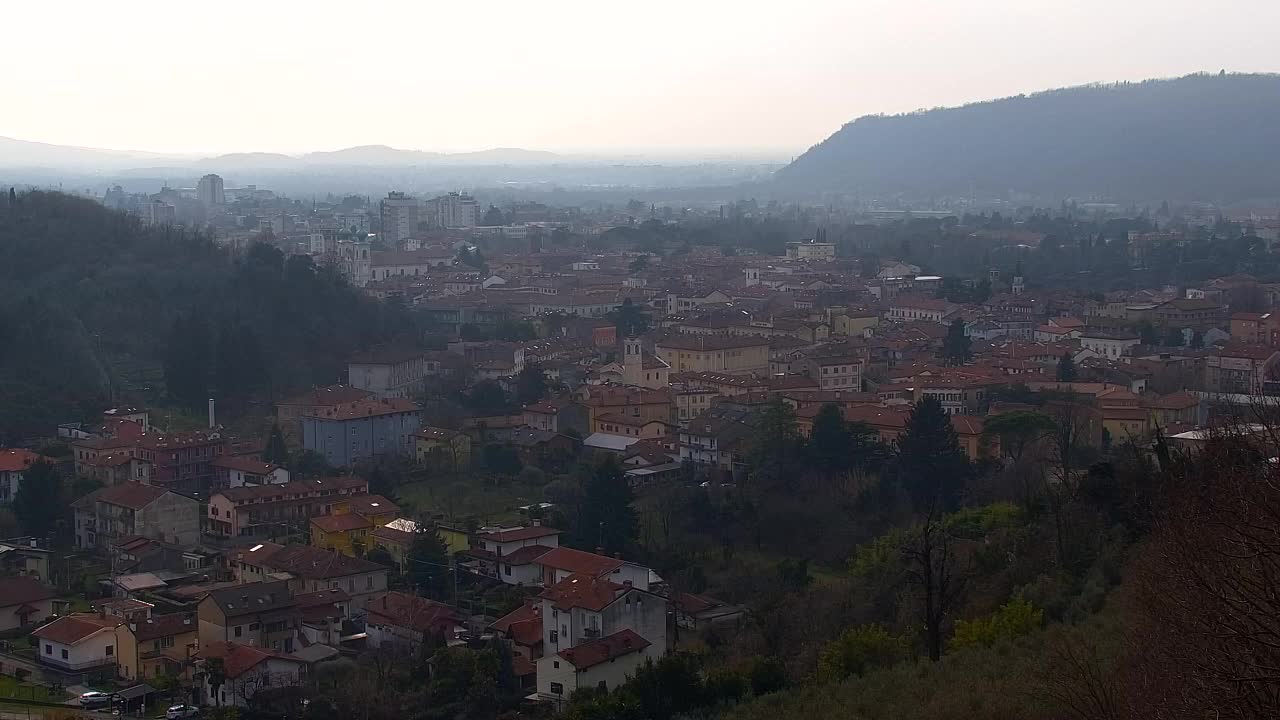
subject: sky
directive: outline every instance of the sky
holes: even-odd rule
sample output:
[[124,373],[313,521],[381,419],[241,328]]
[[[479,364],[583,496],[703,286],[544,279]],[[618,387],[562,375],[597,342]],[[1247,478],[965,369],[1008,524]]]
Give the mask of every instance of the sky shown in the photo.
[[0,99],[0,136],[58,144],[189,154],[259,151],[295,153],[370,144],[450,152],[510,146],[572,153],[735,154],[796,155],[861,114],[904,112],[1077,84],[1176,76],[1199,71],[1280,72],[1280,48],[1271,29],[1280,25],[1278,0],[1053,0],[790,0],[786,2],[666,0],[629,3],[594,0],[377,0],[330,2],[326,0],[117,0],[6,0],[3,11],[5,83]]

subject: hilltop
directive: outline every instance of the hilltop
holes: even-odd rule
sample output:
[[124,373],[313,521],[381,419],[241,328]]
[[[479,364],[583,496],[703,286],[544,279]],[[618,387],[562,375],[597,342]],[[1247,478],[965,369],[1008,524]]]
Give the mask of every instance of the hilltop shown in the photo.
[[1129,200],[1229,200],[1273,198],[1280,194],[1280,168],[1266,150],[1280,145],[1280,74],[1198,74],[1174,79],[1066,88],[955,107],[891,116],[864,116],[849,123],[778,172],[775,179],[783,187],[794,190],[846,192],[881,196],[899,194],[926,196],[1004,193],[1011,190],[1050,198],[1102,194]]

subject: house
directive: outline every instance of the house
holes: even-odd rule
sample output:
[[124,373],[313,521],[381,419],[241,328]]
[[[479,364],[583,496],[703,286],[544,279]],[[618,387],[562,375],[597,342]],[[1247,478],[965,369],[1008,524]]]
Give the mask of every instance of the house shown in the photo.
[[955,310],[954,306],[945,301],[921,296],[900,295],[891,302],[886,318],[895,321],[905,321],[922,320],[941,324]]
[[44,459],[39,454],[23,449],[0,449],[0,505],[10,504],[17,495],[24,473],[31,465]]
[[521,688],[531,692],[536,691],[536,661],[543,656],[543,633],[540,601],[535,599],[526,602],[518,608],[492,623],[488,628],[509,644],[513,658],[513,664],[517,675],[521,680]]
[[276,408],[277,423],[281,428],[287,442],[291,445],[301,445],[302,433],[302,420],[304,416],[322,414],[327,410],[375,397],[374,391],[338,384],[313,389],[277,403]]
[[1148,319],[1159,328],[1166,330],[1190,328],[1194,331],[1205,331],[1212,328],[1229,327],[1229,316],[1227,307],[1216,301],[1207,299],[1190,299],[1176,298],[1160,304],[1148,312]]
[[128,536],[139,535],[166,541],[181,547],[191,547],[200,540],[200,505],[197,500],[154,485],[128,482],[95,490],[74,503],[76,547],[83,550],[104,549],[114,540]]
[[[349,387],[370,392],[378,399],[406,399],[415,396],[422,388],[426,377],[439,372],[438,361],[429,361],[424,352],[411,350],[389,350],[361,354],[351,358],[348,364]],[[304,413],[303,417],[325,414],[325,408],[313,408],[310,412]],[[362,398],[339,404],[337,407],[362,402]]]
[[748,410],[732,413],[721,413],[714,408],[687,422],[687,426],[677,431],[680,462],[689,461],[699,465],[715,467],[725,471],[734,471],[744,466],[746,452],[753,434],[754,414]]
[[648,568],[620,559],[561,546],[552,549],[538,558],[536,562],[542,567],[542,584],[549,587],[558,583],[572,575],[576,575],[599,579],[610,579],[617,583],[628,582],[638,590],[649,590],[650,571]]
[[334,467],[347,467],[359,460],[385,455],[416,455],[414,433],[422,426],[422,410],[411,401],[393,398],[389,399],[359,401],[328,409],[303,417],[303,447],[321,454]]
[[1280,313],[1269,313],[1237,312],[1230,315],[1230,337],[1232,341],[1270,345],[1275,346],[1280,345]]
[[[307,663],[302,660],[276,650],[233,642],[216,641],[202,646],[195,658],[203,704],[224,707],[248,707],[258,693],[265,692],[273,688],[292,687],[302,684],[307,675]],[[221,682],[217,683],[207,669],[208,662],[215,658],[221,660]]]
[[201,647],[230,642],[250,644],[260,648],[292,652],[300,629],[302,614],[294,599],[287,580],[277,580],[272,582],[257,582],[222,588],[209,592],[197,605],[198,634]]
[[1208,353],[1205,358],[1205,389],[1211,392],[1234,393],[1253,395],[1263,395],[1268,383],[1274,383],[1280,376],[1280,352],[1270,346],[1239,343],[1229,343],[1221,348]]
[[[310,520],[310,544],[317,548],[341,553],[350,557],[361,555],[368,542],[368,535],[376,526],[363,516],[355,513],[321,515]],[[358,553],[357,548],[363,551]]]
[[[290,591],[295,593],[314,592],[329,589],[342,589],[350,595],[353,607],[362,609],[370,598],[387,590],[388,568],[375,563],[306,545],[288,545],[255,560],[261,569],[256,572],[251,564],[248,571],[250,576],[260,573],[273,577],[287,579]],[[249,564],[242,554],[241,567]]]
[[861,390],[863,361],[858,358],[850,356],[808,357],[804,362],[805,372],[824,389],[838,390],[843,389]]
[[216,537],[274,537],[299,532],[308,527],[310,518],[331,513],[334,505],[348,497],[367,494],[368,484],[365,479],[353,476],[343,476],[297,481],[272,485],[249,485],[223,490],[212,495],[209,500],[206,521],[206,532]]
[[424,464],[430,463],[439,467],[445,467],[451,470],[461,470],[469,467],[471,459],[471,438],[465,433],[451,429],[429,426],[423,426],[413,434],[415,446],[415,456],[418,462]]
[[631,630],[624,630],[600,637],[542,658],[537,662],[537,678],[538,696],[558,704],[564,702],[578,689],[586,688],[611,690],[626,682],[646,662],[661,657],[663,650]]
[[542,580],[542,567],[536,562],[542,555],[559,546],[559,530],[543,526],[535,526],[483,531],[476,534],[477,546],[468,551],[468,557],[474,558],[474,565],[480,574],[498,579],[507,584],[528,586],[540,584]]
[[540,465],[554,464],[573,456],[578,446],[578,441],[571,436],[556,432],[527,429],[517,429],[512,432],[508,442],[514,446],[522,461],[526,463]]
[[136,440],[136,456],[150,463],[149,484],[159,485],[184,494],[201,494],[209,491],[216,476],[213,463],[218,457],[228,453],[228,441],[221,433],[214,431],[193,431],[178,433],[145,433]]
[[572,430],[584,436],[590,432],[590,412],[586,406],[569,399],[551,399],[524,406],[522,413],[522,421],[525,426],[538,430],[566,433]]
[[138,680],[150,678],[168,677],[183,677],[189,675],[190,660],[199,650],[199,626],[196,618],[185,612],[160,615],[150,615],[133,620],[131,626],[137,642],[139,658]]
[[302,635],[307,643],[319,643],[335,647],[342,642],[344,623],[351,618],[351,597],[343,590],[322,590],[322,591],[294,594],[294,600],[302,612]]
[[1179,424],[1197,424],[1199,419],[1200,399],[1186,391],[1177,391],[1166,395],[1158,396],[1148,399],[1146,403],[1152,423],[1162,428],[1166,428]]
[[289,471],[281,466],[240,456],[225,456],[217,458],[212,464],[215,472],[213,487],[218,488],[241,487],[248,485],[281,484],[289,482]]
[[54,553],[48,547],[41,547],[40,539],[29,537],[12,538],[0,543],[0,576],[18,575],[47,580],[50,576],[50,560]]
[[35,578],[23,576],[0,577],[0,633],[22,629],[47,619],[53,614],[53,601],[55,594],[51,588]]
[[120,678],[131,680],[137,678],[137,646],[135,638],[126,619],[104,613],[79,613],[62,616],[34,630],[31,634],[36,646],[36,662],[63,672],[94,674],[108,678]]
[[398,591],[392,591],[373,597],[368,604],[366,624],[369,646],[376,648],[396,648],[414,652],[433,637],[453,638],[458,627],[464,623],[464,618],[451,607],[440,602]]
[[1108,333],[1093,331],[1086,331],[1078,336],[1081,348],[1092,352],[1104,358],[1113,359],[1132,354],[1132,349],[1141,344],[1140,337],[1131,333]]
[[81,468],[82,476],[91,478],[105,485],[116,485],[128,482],[138,482],[151,485],[153,472],[152,463],[134,454],[135,450],[131,448],[130,452],[118,451],[99,454],[95,457],[77,464]]
[[697,630],[716,625],[741,622],[746,617],[746,610],[740,606],[729,604],[709,596],[689,593],[677,593],[671,598],[677,625],[682,628]]

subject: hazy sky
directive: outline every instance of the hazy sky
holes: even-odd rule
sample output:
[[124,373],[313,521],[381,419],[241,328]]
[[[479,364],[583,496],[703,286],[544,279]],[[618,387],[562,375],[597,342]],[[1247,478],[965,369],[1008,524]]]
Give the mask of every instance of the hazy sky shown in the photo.
[[0,135],[54,143],[169,152],[308,151],[366,144],[451,151],[510,146],[563,151],[730,151],[752,149],[798,153],[861,114],[898,112],[1089,82],[1179,75],[1195,71],[1280,71],[1280,0],[966,0],[794,0],[769,2],[704,0],[512,0],[463,1],[191,0],[3,0],[4,85],[0,95]]

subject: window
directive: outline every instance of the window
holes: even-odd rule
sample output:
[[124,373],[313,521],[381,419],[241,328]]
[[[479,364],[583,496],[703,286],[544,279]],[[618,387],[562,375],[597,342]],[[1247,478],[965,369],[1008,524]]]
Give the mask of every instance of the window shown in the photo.
[[[550,685],[550,690],[552,694],[560,695],[563,694],[563,686],[561,683],[553,682]],[[556,667],[558,667],[560,663],[556,662]]]
[[504,572],[507,576],[512,574],[512,569],[510,565],[504,565]]
[[248,627],[249,631],[255,631],[259,629],[259,624],[257,623],[250,623]]
[[105,656],[110,657],[114,655],[114,647],[111,645],[107,645],[105,648]]
[[45,644],[44,649],[46,655],[52,655],[52,646],[49,644]]
[[235,626],[234,631],[234,636],[237,637],[241,637],[242,635],[242,627],[240,626]]
[[62,649],[61,652],[61,658],[65,660],[69,659],[69,653],[67,649]]
[[372,575],[366,577],[366,589],[371,590],[374,588],[374,579]]
[[[550,641],[554,643],[558,641],[558,631],[554,630],[550,630]],[[558,668],[558,660],[556,665]]]

